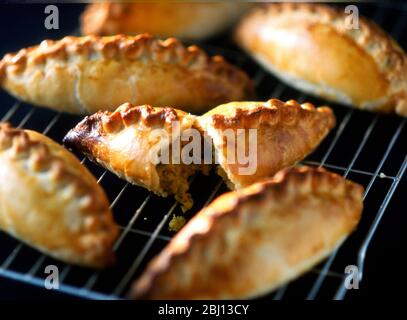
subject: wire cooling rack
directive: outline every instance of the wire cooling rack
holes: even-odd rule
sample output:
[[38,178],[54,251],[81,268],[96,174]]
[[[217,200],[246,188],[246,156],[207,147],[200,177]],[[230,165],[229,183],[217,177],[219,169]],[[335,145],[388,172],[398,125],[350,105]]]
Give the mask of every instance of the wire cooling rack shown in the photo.
[[[406,146],[406,119],[392,115],[381,115],[363,112],[330,103],[337,117],[337,125],[316,151],[302,163],[309,165],[323,166],[365,186],[364,202],[365,210],[359,227],[338,250],[334,251],[328,259],[297,280],[261,299],[299,298],[304,299],[331,298],[342,299],[350,292],[344,286],[344,268],[348,265],[356,265],[359,269],[359,278],[363,279],[366,258],[377,229],[395,193],[407,167]],[[45,275],[44,270],[47,265],[56,265],[60,271],[59,290],[67,294],[90,299],[124,299],[129,286],[141,273],[153,256],[160,252],[173,235],[168,229],[168,224],[173,214],[180,215],[181,211],[174,199],[162,199],[141,188],[133,186],[78,155],[82,162],[96,176],[108,195],[115,218],[120,227],[121,233],[114,246],[118,259],[117,264],[110,269],[98,271],[65,264],[40,253],[3,233],[0,233],[0,276],[43,287]],[[211,54],[222,54],[230,61],[246,70],[254,79],[259,97],[263,100],[273,97],[285,100],[293,98],[301,102],[309,101],[317,105],[328,103],[287,87],[262,69],[247,56],[236,48],[227,36],[200,45]],[[18,127],[37,130],[60,142],[67,131],[79,121],[78,117],[32,107],[20,101],[12,101],[8,109],[3,105],[0,111],[0,120],[9,122]],[[407,41],[400,36],[406,32],[407,18],[406,7],[397,8],[382,4],[377,6],[367,5],[362,12],[381,25],[406,48]],[[220,178],[214,175],[207,177],[196,175],[191,186],[191,192],[195,200],[194,207],[185,215],[187,219],[217,196],[228,190]],[[11,99],[2,91],[0,98],[3,104]]]

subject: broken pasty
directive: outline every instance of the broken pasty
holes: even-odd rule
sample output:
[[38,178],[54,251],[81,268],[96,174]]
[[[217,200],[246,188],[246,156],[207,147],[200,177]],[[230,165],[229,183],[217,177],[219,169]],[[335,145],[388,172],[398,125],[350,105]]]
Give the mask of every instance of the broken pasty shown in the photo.
[[330,107],[322,107],[316,108],[310,103],[300,104],[293,100],[285,102],[276,99],[272,99],[266,102],[233,102],[216,107],[204,115],[198,118],[198,122],[202,130],[212,141],[217,163],[219,163],[218,172],[226,181],[231,190],[237,189],[274,175],[278,171],[286,167],[291,166],[304,158],[316,148],[323,139],[335,125],[335,117]]
[[303,167],[281,171],[273,179],[255,184],[243,189],[222,195],[194,216],[190,222],[175,236],[159,255],[152,260],[131,290],[130,297],[138,299],[233,299],[252,298],[263,295],[298,277],[329,255],[356,228],[361,216],[363,187],[326,170]]
[[261,64],[268,70],[292,86],[310,93],[362,109],[386,112],[394,112],[407,117],[407,58],[405,53],[395,41],[375,24],[362,17],[357,21],[343,11],[325,5],[296,3],[298,4],[271,4],[255,10],[244,19],[238,28],[236,34],[237,42]]
[[82,33],[88,35],[138,34],[146,32],[151,33],[159,37],[175,37],[192,40],[200,40],[215,35],[228,27],[239,18],[239,16],[251,5],[246,3],[225,2],[221,3],[192,3],[174,2],[168,3],[161,1],[144,3],[140,2],[134,3],[96,3],[88,5],[81,18],[81,25]]
[[[161,196],[175,195],[176,199],[181,203],[184,211],[192,207],[192,198],[187,192],[189,188],[188,178],[202,167],[198,164],[185,164],[181,157],[182,147],[187,141],[181,141],[181,135],[192,128],[195,122],[195,116],[173,108],[155,108],[147,105],[135,106],[127,103],[122,105],[115,112],[99,112],[87,117],[68,133],[64,139],[64,144],[85,154],[90,158],[121,177],[132,183],[143,187]],[[174,143],[179,143],[178,147]]]
[[113,110],[119,105],[126,102],[137,104],[151,104],[155,106],[175,105],[182,109],[198,113],[206,111],[215,105],[233,100],[241,100],[253,95],[252,82],[244,72],[228,63],[220,56],[210,57],[196,46],[185,47],[180,42],[173,38],[162,41],[146,34],[137,36],[87,37],[66,37],[58,41],[44,40],[40,45],[21,50],[14,54],[7,54],[0,62],[0,86],[13,95],[29,103],[75,114],[91,114],[100,110]]
[[0,129],[0,229],[17,238],[29,245],[55,258],[70,263],[92,267],[103,267],[112,263],[114,256],[112,247],[117,235],[118,230],[113,220],[108,201],[103,191],[89,171],[81,164],[77,158],[61,146],[41,134],[28,130],[14,129],[10,125],[2,123]]

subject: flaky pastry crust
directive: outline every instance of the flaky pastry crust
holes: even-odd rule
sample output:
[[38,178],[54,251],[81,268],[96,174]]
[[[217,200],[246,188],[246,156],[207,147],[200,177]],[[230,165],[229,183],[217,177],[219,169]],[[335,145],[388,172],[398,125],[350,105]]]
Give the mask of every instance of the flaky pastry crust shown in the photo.
[[93,267],[103,267],[112,263],[114,259],[112,247],[118,232],[117,227],[114,223],[107,198],[103,191],[89,171],[71,154],[65,149],[50,139],[34,131],[15,129],[8,124],[0,123],[0,178],[2,182],[0,186],[0,229],[23,241],[29,245],[53,257],[70,263]]
[[222,3],[189,3],[175,2],[169,3],[161,2],[151,3],[96,3],[88,5],[81,17],[81,29],[83,34],[92,35],[137,34],[147,32],[160,37],[175,37],[192,40],[200,40],[214,35],[222,31],[233,23],[251,4],[226,2]]
[[[192,199],[186,193],[189,187],[188,178],[196,171],[195,167],[184,167],[181,163],[173,165],[169,155],[169,164],[154,163],[154,155],[150,151],[157,150],[171,150],[172,139],[177,140],[184,131],[192,128],[195,121],[195,116],[173,108],[164,108],[152,107],[148,105],[136,106],[126,103],[117,108],[114,112],[99,112],[87,117],[68,133],[64,139],[64,144],[85,154],[90,158],[129,182],[143,187],[161,196],[166,197],[171,194],[175,194],[179,201],[187,210],[192,206]],[[159,134],[153,134],[155,129],[161,129],[168,134],[168,140],[161,139]],[[164,169],[160,171],[161,166],[173,167],[181,164],[181,169],[168,170]],[[179,130],[173,125],[176,121],[179,125]],[[175,188],[167,187],[176,184]],[[167,178],[161,175],[167,173]],[[165,179],[170,180],[166,184]]]
[[273,179],[252,185],[244,189],[222,195],[201,211],[176,235],[162,252],[150,262],[143,274],[135,283],[130,294],[130,298],[143,299],[229,299],[252,298],[265,294],[298,277],[323,259],[342,242],[357,225],[360,219],[363,205],[362,201],[363,191],[362,187],[338,175],[321,169],[303,167],[281,171]]
[[196,46],[186,47],[173,38],[162,41],[147,34],[143,34],[134,37],[121,35],[109,37],[66,37],[58,41],[47,40],[36,46],[24,49],[14,54],[7,54],[0,62],[0,85],[14,96],[33,104],[76,114],[89,114],[102,110],[113,110],[122,103],[131,102],[136,105],[149,104],[156,106],[175,105],[182,109],[199,113],[204,112],[215,105],[232,100],[241,100],[253,95],[252,82],[245,73],[227,62],[220,56],[210,57]]
[[[233,102],[216,107],[197,119],[202,131],[206,132],[212,140],[214,149],[217,156],[220,168],[220,173],[226,181],[231,189],[238,189],[272,176],[278,171],[286,167],[291,166],[303,159],[316,148],[323,139],[335,125],[335,117],[330,107],[322,107],[316,108],[310,103],[300,104],[293,100],[284,102],[274,98],[266,102]],[[237,133],[237,129],[256,129],[256,150],[250,152],[249,156],[255,156],[256,170],[250,174],[241,170],[248,165],[237,161],[233,162],[228,160],[228,154],[230,150],[229,140],[224,138],[226,131],[231,129]],[[247,144],[249,137],[247,133],[244,140],[236,138],[234,145],[236,150],[246,148],[246,153],[250,150]]]
[[362,109],[386,112],[394,112],[407,117],[407,58],[405,53],[395,41],[375,24],[360,16],[358,28],[351,28],[350,17],[342,11],[325,5],[297,3],[295,4],[270,4],[253,11],[239,26],[236,33],[237,42],[265,67],[286,82],[307,92]]

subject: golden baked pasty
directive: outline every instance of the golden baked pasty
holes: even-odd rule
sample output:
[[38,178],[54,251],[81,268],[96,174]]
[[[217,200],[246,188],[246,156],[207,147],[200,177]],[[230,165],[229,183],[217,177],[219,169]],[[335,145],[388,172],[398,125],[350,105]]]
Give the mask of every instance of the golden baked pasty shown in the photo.
[[360,220],[363,204],[362,199],[363,191],[362,187],[336,174],[320,169],[303,167],[280,171],[273,179],[255,184],[243,189],[222,195],[194,216],[190,222],[175,236],[159,255],[152,260],[131,290],[130,297],[141,299],[233,299],[252,298],[263,295],[296,278],[311,268],[326,257],[354,230]]
[[[198,118],[201,129],[209,136],[212,141],[218,164],[218,173],[224,178],[231,189],[237,189],[274,175],[278,171],[286,167],[291,166],[304,158],[316,148],[323,139],[335,125],[335,117],[330,107],[322,107],[316,108],[310,103],[300,104],[293,100],[283,102],[277,99],[272,99],[266,102],[231,102],[217,107]],[[238,158],[238,149],[244,150],[248,158]],[[230,139],[227,132],[231,130],[237,136],[234,141]],[[253,139],[250,136],[249,129],[255,129]],[[241,129],[245,130],[243,134],[237,133]]]
[[[195,122],[195,116],[173,108],[155,108],[147,105],[135,106],[127,103],[122,105],[115,112],[99,112],[87,117],[68,133],[64,139],[64,144],[85,154],[90,158],[129,182],[143,187],[161,196],[175,195],[176,199],[181,203],[184,211],[192,207],[192,198],[187,192],[189,188],[188,178],[198,170],[204,169],[199,165],[192,164],[188,165],[172,157],[173,141],[180,141],[180,146],[177,150],[180,155],[183,141],[180,140],[181,135],[186,131],[192,128]],[[168,158],[162,157],[163,161],[157,161],[155,151],[168,154]],[[162,132],[157,130],[162,130],[168,135],[167,139],[161,136]],[[176,122],[178,127],[172,127]]]
[[70,263],[92,267],[104,267],[114,262],[113,244],[119,231],[113,220],[108,201],[102,189],[88,170],[80,163],[78,159],[64,148],[42,134],[27,130],[15,129],[4,123],[0,123],[0,229],[17,238],[29,245],[53,257]]
[[335,9],[325,5],[296,3],[298,4],[271,4],[255,10],[242,21],[236,32],[237,43],[243,48],[268,70],[287,83],[301,90],[345,104],[372,111],[394,112],[407,117],[407,58],[405,53],[395,41],[375,24],[362,17],[359,18],[359,26],[353,29],[352,18],[339,9]]
[[91,114],[100,110],[113,110],[119,105],[126,102],[137,104],[151,104],[155,106],[175,105],[182,109],[198,113],[206,111],[215,105],[233,100],[241,100],[253,95],[252,82],[244,72],[228,63],[220,56],[210,57],[196,46],[185,47],[180,42],[173,38],[162,41],[146,34],[133,37],[120,35],[109,37],[66,37],[58,41],[44,40],[40,45],[21,50],[15,54],[7,54],[0,62],[0,85],[11,94],[29,103],[75,114]]
[[215,35],[228,27],[238,19],[239,17],[250,5],[246,3],[225,2],[211,3],[203,3],[167,2],[162,1],[158,2],[151,2],[145,3],[141,2],[131,3],[96,3],[88,5],[81,18],[81,29],[83,34],[92,35],[137,34],[146,32],[151,33],[159,37],[176,37],[184,39],[199,40]]

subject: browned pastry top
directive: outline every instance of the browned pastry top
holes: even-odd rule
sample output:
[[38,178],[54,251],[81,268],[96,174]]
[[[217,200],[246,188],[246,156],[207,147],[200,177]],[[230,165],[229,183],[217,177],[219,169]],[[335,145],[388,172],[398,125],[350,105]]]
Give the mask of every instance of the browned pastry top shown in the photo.
[[[0,228],[33,246],[59,259],[86,266],[99,267],[105,266],[113,262],[114,258],[112,246],[117,234],[117,229],[114,223],[107,198],[93,176],[80,163],[77,158],[62,147],[48,138],[36,132],[28,130],[16,129],[5,123],[0,123],[0,157],[5,170],[11,170],[7,184],[2,188],[0,198],[3,202],[0,211]],[[23,187],[21,195],[15,194],[14,203],[8,202],[9,192],[13,192]],[[52,225],[52,230],[43,230]],[[28,203],[19,203],[17,199]]]
[[[336,45],[346,45],[356,49],[355,54],[359,53],[360,59],[368,63],[372,60],[382,79],[378,78],[376,84],[377,88],[371,89],[378,94],[387,89],[386,98],[390,101],[374,101],[380,106],[368,105],[370,101],[356,101],[355,103],[367,103],[366,108],[377,109],[381,111],[395,111],[402,115],[407,115],[407,56],[401,47],[377,25],[363,17],[359,17],[359,25],[357,29],[349,27],[349,18],[344,11],[322,4],[290,3],[266,4],[253,11],[242,23],[238,29],[236,35],[239,42],[245,46],[251,46],[248,44],[256,37],[251,38],[249,31],[263,34],[267,30],[262,27],[269,22],[271,28],[274,23],[279,27],[288,30],[297,27],[305,32],[314,33],[316,38],[318,32],[327,36],[332,31],[342,37],[344,43]],[[328,46],[330,41],[320,38],[321,44],[325,41]],[[349,69],[352,68],[351,56],[349,56]],[[289,43],[290,39],[286,37],[282,41]],[[298,55],[306,55],[308,52],[298,52]],[[361,83],[353,83],[354,87],[361,86]],[[347,57],[341,57],[341,62],[346,61]],[[364,92],[364,96],[368,94],[368,87]],[[315,69],[318,74],[318,66],[316,62]],[[318,51],[316,53],[316,61],[318,60]],[[307,70],[312,69],[304,66],[302,67]],[[284,73],[284,67],[279,71]],[[335,70],[334,63],[331,68]],[[307,49],[303,45],[302,50]],[[251,50],[257,50],[253,46]],[[362,77],[362,73],[357,76]],[[385,85],[389,89],[383,88]],[[288,21],[292,22],[291,26]]]
[[[181,160],[173,160],[172,153],[175,149],[171,148],[173,141],[178,139],[181,147],[181,137],[183,133],[191,129],[196,121],[196,117],[183,111],[168,107],[154,107],[147,105],[135,106],[129,103],[125,103],[117,108],[114,112],[100,111],[85,118],[69,132],[64,139],[64,144],[85,154],[91,159],[129,182],[143,187],[161,196],[175,195],[176,199],[182,204],[182,209],[187,211],[192,203],[192,198],[187,192],[189,187],[188,178],[201,167],[195,164],[184,165]],[[163,153],[169,156],[164,159],[158,159]]]
[[0,61],[0,85],[11,94],[28,103],[61,111],[77,114],[92,114],[100,110],[113,110],[123,103],[130,102],[136,105],[150,104],[160,107],[172,105],[185,110],[201,113],[206,111],[215,105],[231,100],[242,100],[253,96],[254,92],[253,84],[245,72],[225,61],[221,56],[209,56],[196,46],[185,46],[175,39],[160,40],[148,34],[135,36],[118,35],[107,37],[88,36],[84,37],[66,37],[57,41],[47,40],[36,46],[23,49],[16,53],[7,55]]

